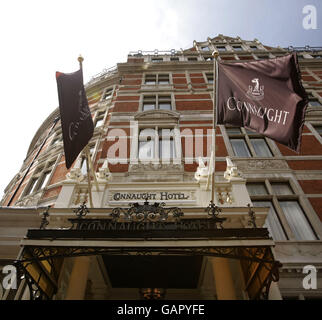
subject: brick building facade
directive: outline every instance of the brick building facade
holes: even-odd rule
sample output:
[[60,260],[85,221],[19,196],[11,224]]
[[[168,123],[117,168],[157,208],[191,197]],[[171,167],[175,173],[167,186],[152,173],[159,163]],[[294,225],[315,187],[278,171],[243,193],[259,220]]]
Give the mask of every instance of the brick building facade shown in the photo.
[[[211,154],[213,107],[213,49],[219,50],[219,61],[242,61],[272,58],[286,54],[290,50],[298,51],[303,84],[310,98],[302,138],[300,155],[267,138],[244,129],[220,125],[216,128],[215,203],[223,209],[221,215],[227,218],[223,228],[250,229],[248,203],[255,211],[258,228],[268,228],[269,237],[258,237],[273,253],[274,260],[283,263],[279,270],[279,281],[270,283],[268,298],[305,299],[322,298],[321,256],[322,216],[322,48],[275,48],[264,45],[257,40],[249,41],[220,35],[202,42],[194,42],[190,49],[165,51],[131,52],[126,62],[104,71],[91,79],[85,86],[95,127],[93,138],[89,144],[98,186],[92,181],[94,208],[90,208],[90,215],[101,218],[112,212],[113,208],[128,207],[129,203],[144,201],[144,194],[150,202],[165,202],[166,206],[179,207],[187,217],[204,217],[210,199],[208,167]],[[60,122],[55,126],[18,190],[19,185],[59,113],[57,108],[44,122],[36,133],[20,171],[7,186],[0,208],[0,263],[4,265],[27,252],[19,249],[20,241],[30,228],[38,228],[47,206],[51,206],[49,213],[49,229],[68,227],[68,218],[74,217],[73,209],[88,201],[88,189],[84,156],[80,155],[70,170],[65,168]],[[178,288],[171,276],[167,288],[159,286],[165,293],[166,298],[192,298],[201,299],[231,298],[244,299],[264,297],[250,290],[253,278],[248,278],[240,269],[243,264],[237,257],[225,256],[221,253],[204,255],[200,261],[194,260],[195,269],[189,269],[198,279],[186,286],[188,277],[183,277]],[[122,260],[122,255],[115,255],[109,264],[105,251],[103,255],[97,252],[86,260],[67,254],[60,267],[54,294],[48,294],[50,298],[62,299],[72,296],[72,275],[77,264],[86,274],[86,284],[83,290],[83,298],[119,299],[140,297],[137,284],[123,284],[115,269]],[[318,285],[316,290],[307,290],[302,286],[303,268],[312,264],[318,271]],[[233,286],[225,292],[218,292],[219,270],[228,264]],[[3,297],[23,299],[32,295],[25,289],[26,284],[21,284],[19,293],[7,290]],[[36,243],[46,247],[44,238],[26,238],[22,244],[24,249]],[[171,262],[180,265],[186,259],[180,250],[181,260]],[[246,237],[248,248],[252,248],[252,236]],[[139,261],[134,261],[133,266],[142,266]],[[202,247],[203,236],[197,242]],[[266,285],[260,284],[261,292]],[[215,259],[224,259],[216,264]]]

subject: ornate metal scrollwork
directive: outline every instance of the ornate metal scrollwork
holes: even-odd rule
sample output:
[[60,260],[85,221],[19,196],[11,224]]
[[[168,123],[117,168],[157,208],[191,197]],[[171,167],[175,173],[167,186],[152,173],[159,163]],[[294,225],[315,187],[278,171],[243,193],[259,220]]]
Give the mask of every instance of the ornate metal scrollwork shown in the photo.
[[84,203],[82,204],[77,208],[73,210],[73,211],[79,219],[83,218],[84,217],[90,212],[86,205],[86,202],[82,202]]
[[248,214],[250,218],[249,222],[248,220],[248,225],[252,226],[253,228],[257,228],[256,222],[256,218],[255,213],[252,209],[250,205],[251,204],[246,205],[248,206],[249,210]]
[[164,288],[141,288],[139,291],[141,297],[145,300],[160,300],[164,299],[164,298],[166,291]]
[[130,204],[130,208],[125,209],[121,208],[114,208],[110,215],[114,221],[118,220],[122,216],[127,220],[138,222],[145,222],[149,221],[153,222],[158,221],[164,221],[168,220],[170,213],[173,218],[177,220],[184,215],[180,208],[174,207],[165,208],[165,203],[158,203],[150,204],[146,199],[144,204],[134,203]]
[[40,229],[46,229],[46,228],[49,223],[50,222],[46,219],[49,217],[49,210],[50,206],[48,206],[45,212],[42,213],[42,217],[40,227]]
[[48,300],[50,297],[47,296],[41,289],[39,285],[30,275],[25,268],[29,265],[24,266],[19,260],[14,261],[14,263],[17,270],[17,274],[20,280],[21,280],[25,279],[27,287],[28,287],[29,291],[29,299],[32,300]]
[[218,215],[221,214],[222,210],[217,206],[216,206],[212,200],[211,200],[209,205],[205,210],[210,217],[211,215],[211,219],[216,223],[217,226],[217,222],[219,224],[221,229],[223,229],[223,222],[227,219],[225,218],[219,218]]

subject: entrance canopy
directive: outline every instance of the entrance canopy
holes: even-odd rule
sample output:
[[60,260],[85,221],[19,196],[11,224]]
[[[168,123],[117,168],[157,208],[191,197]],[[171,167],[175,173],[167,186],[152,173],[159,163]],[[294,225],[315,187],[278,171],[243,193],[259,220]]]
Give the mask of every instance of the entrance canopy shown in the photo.
[[138,284],[130,283],[130,278],[122,275],[126,270],[126,266],[130,260],[144,269],[145,279],[152,279],[151,270],[170,261],[180,269],[187,265],[185,272],[191,273],[191,277],[182,277],[178,280],[174,271],[168,270],[161,277],[163,282],[170,286],[195,286],[194,278],[204,256],[213,257],[220,257],[239,260],[242,268],[247,291],[250,299],[256,299],[267,298],[269,288],[272,281],[278,281],[278,268],[282,265],[274,259],[271,247],[275,244],[269,237],[267,229],[255,227],[223,229],[222,224],[224,218],[220,218],[218,213],[195,219],[190,218],[186,219],[180,209],[171,210],[167,209],[167,214],[162,216],[162,209],[144,203],[145,207],[138,205],[130,216],[122,215],[116,210],[107,218],[102,219],[90,218],[85,218],[84,211],[77,211],[77,218],[69,219],[71,226],[67,229],[44,229],[46,223],[42,223],[42,229],[29,229],[26,238],[22,241],[23,249],[19,258],[16,262],[19,271],[25,276],[31,292],[30,297],[51,299],[57,291],[59,286],[58,280],[63,259],[67,257],[88,256],[98,255],[102,256],[108,272],[117,286],[133,286]]

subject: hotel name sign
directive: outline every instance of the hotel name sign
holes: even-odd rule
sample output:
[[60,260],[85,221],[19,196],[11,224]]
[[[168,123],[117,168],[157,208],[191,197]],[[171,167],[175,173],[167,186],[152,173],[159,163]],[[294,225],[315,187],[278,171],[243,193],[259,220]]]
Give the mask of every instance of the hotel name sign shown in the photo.
[[196,199],[195,195],[195,191],[162,191],[109,191],[108,202],[141,202],[145,200],[152,201],[160,201],[165,202],[169,201],[174,202],[180,202],[195,201]]

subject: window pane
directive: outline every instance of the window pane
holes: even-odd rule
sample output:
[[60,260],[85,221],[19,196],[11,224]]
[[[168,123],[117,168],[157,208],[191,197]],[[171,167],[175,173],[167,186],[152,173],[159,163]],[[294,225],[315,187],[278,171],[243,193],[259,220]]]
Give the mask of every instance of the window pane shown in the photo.
[[154,156],[154,140],[151,140],[147,141],[139,141],[139,159],[152,159]]
[[268,207],[270,208],[264,225],[268,230],[270,234],[274,240],[287,240],[287,239],[284,232],[277,215],[273,205],[270,201],[252,201],[255,208],[256,207]]
[[217,50],[220,51],[226,51],[226,47],[224,46],[216,46]]
[[47,184],[48,183],[51,172],[50,171],[46,171],[48,172],[45,172],[42,178],[42,182],[40,186],[39,185],[39,189],[40,189],[44,188]]
[[245,128],[245,130],[248,135],[252,135],[257,134],[257,132],[249,130]]
[[61,138],[61,136],[56,136],[52,142],[51,146],[52,145],[54,145],[61,141],[62,136]]
[[236,156],[243,157],[251,157],[251,155],[245,142],[244,139],[230,139],[232,146],[234,152]]
[[85,157],[82,158],[81,169],[81,173],[84,175],[88,174],[87,173],[87,166],[86,161],[87,161]]
[[207,73],[206,75],[208,83],[213,83],[213,73]]
[[233,49],[236,51],[242,51],[242,47],[240,46],[233,46]]
[[272,182],[271,184],[273,189],[273,192],[277,195],[289,195],[293,194],[293,192],[289,184],[290,183],[276,183]]
[[155,108],[155,103],[144,103],[143,106],[143,111],[154,110]]
[[103,123],[103,118],[99,119],[97,119],[95,123],[95,127],[98,127],[102,125]]
[[111,98],[112,94],[112,89],[108,89],[105,93],[103,99],[106,100],[110,98]]
[[195,57],[188,57],[188,59],[186,60],[191,61],[197,61],[197,58]]
[[171,96],[159,96],[159,101],[171,101]]
[[145,83],[146,84],[151,85],[155,85],[156,83],[156,77],[155,75],[153,76],[146,76]]
[[322,133],[322,125],[315,125],[314,128],[321,136]]
[[322,106],[320,102],[316,100],[312,100],[308,102],[310,103],[309,104],[312,106],[317,107],[321,107]]
[[35,191],[35,187],[37,183],[38,179],[39,178],[33,178],[31,182],[26,193],[26,195],[33,193]]
[[165,74],[167,75],[162,75],[164,74],[160,75],[159,75],[158,79],[158,83],[161,84],[169,84],[169,75]]
[[146,128],[141,130],[140,131],[139,136],[141,141],[142,139],[140,138],[145,137],[145,142],[148,139],[154,139],[155,133],[155,129],[151,128]]
[[257,139],[251,139],[251,142],[255,151],[256,155],[262,157],[272,157],[272,154],[268,146],[267,145],[265,140],[261,138]]
[[226,128],[226,132],[229,134],[241,134],[241,132],[240,128],[236,127],[229,127],[231,128]]
[[257,195],[267,195],[268,193],[266,187],[264,183],[247,183],[246,186],[250,195],[256,196]]
[[161,102],[163,103],[159,103],[159,109],[166,110],[171,110],[171,103],[165,102]]
[[173,139],[160,139],[159,142],[159,155],[160,159],[164,160],[167,159],[173,159],[175,156],[174,147],[174,143]]
[[300,206],[297,201],[280,201],[279,203],[283,211],[291,229],[297,241],[298,240],[316,240],[314,233],[305,216]]
[[208,46],[205,46],[200,48],[202,49],[200,50],[205,51],[209,51],[210,50]]
[[262,55],[257,57],[260,59],[268,59],[269,57],[269,55]]

